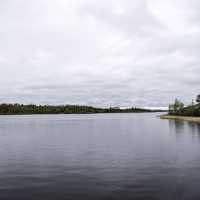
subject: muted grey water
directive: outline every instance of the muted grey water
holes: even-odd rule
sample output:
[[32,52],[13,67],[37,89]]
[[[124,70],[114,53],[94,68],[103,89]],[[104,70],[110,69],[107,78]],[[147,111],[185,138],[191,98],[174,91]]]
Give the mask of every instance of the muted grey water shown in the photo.
[[82,200],[86,199],[91,200],[106,199],[111,200],[129,200],[200,200],[200,191],[199,187],[200,179],[200,125],[193,123],[163,120],[156,118],[156,114],[99,114],[95,115],[44,115],[22,116],[0,116],[0,200],[73,200],[78,199]]

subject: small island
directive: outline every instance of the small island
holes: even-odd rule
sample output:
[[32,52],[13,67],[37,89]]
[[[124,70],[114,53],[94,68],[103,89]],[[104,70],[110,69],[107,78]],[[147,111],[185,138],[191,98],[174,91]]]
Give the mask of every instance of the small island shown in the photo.
[[191,122],[195,122],[200,123],[200,95],[197,95],[196,102],[195,104],[193,100],[192,101],[191,105],[187,106],[184,106],[184,105],[180,100],[176,99],[174,103],[175,104],[170,104],[169,107],[168,114],[162,115],[159,117],[162,119],[177,120],[181,120]]
[[37,105],[31,104],[27,105],[21,104],[0,104],[0,115],[21,115],[40,114],[87,114],[106,113],[135,113],[154,112],[162,112],[162,110],[155,110],[140,108],[135,107],[127,108],[123,109],[118,107],[102,108],[98,108],[90,106],[74,105]]

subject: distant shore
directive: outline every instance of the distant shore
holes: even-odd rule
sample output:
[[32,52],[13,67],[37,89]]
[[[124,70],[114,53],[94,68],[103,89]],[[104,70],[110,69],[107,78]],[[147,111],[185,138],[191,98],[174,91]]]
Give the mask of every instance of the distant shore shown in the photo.
[[87,114],[108,113],[138,113],[157,112],[161,112],[161,110],[155,109],[154,110],[142,108],[132,107],[123,109],[119,107],[100,108],[96,107],[89,106],[83,105],[41,105],[29,104],[27,105],[15,103],[16,104],[9,104],[3,103],[5,104],[0,104],[0,115],[19,115],[46,114]]
[[185,121],[192,122],[200,123],[200,117],[185,116],[171,115],[164,114],[166,115],[161,115],[159,116],[161,120],[162,119],[177,120]]

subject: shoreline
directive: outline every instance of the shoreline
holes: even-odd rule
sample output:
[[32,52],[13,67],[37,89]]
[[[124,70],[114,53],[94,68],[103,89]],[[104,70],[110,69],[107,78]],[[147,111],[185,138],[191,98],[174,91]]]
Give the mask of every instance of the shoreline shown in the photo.
[[30,113],[32,114],[28,113],[12,114],[0,114],[0,118],[2,116],[31,116],[42,115],[40,116],[45,115],[89,115],[104,114],[146,114],[157,113],[161,113],[161,111],[153,111],[149,112],[107,112],[103,113],[105,112],[84,113]]
[[162,119],[175,120],[185,121],[190,122],[200,123],[200,117],[196,117],[186,116],[170,115],[166,114],[167,115],[161,115],[159,116],[161,120]]

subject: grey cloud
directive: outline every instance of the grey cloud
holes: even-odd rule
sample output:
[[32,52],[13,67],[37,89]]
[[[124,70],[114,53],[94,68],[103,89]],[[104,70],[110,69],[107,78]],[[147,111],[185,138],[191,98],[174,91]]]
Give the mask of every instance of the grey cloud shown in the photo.
[[166,106],[177,97],[188,103],[200,92],[199,86],[200,82],[198,77],[200,72],[199,54],[200,48],[200,20],[199,9],[200,5],[198,0],[168,0],[164,1],[156,0],[105,0],[99,1],[87,0],[83,1],[79,0],[36,0],[32,1],[28,0],[1,0],[0,5],[0,72],[0,102],[40,103],[57,104],[89,104],[97,106]]

